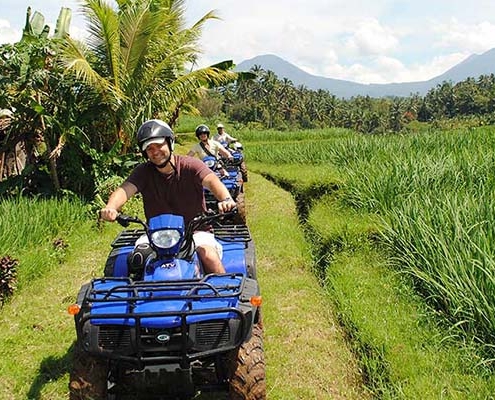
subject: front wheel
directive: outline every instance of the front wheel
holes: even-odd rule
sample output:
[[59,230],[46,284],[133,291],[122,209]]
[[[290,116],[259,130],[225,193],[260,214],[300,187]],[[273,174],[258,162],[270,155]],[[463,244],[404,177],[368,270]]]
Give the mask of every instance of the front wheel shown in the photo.
[[264,352],[262,336],[263,334],[261,322],[253,326],[251,338],[246,342],[236,351],[232,353],[230,361],[231,369],[229,383],[229,400],[266,400],[266,382]]
[[85,352],[76,344],[73,354],[73,362],[70,374],[69,389],[69,400],[102,400],[107,399],[107,376],[108,370],[107,363],[91,356]]

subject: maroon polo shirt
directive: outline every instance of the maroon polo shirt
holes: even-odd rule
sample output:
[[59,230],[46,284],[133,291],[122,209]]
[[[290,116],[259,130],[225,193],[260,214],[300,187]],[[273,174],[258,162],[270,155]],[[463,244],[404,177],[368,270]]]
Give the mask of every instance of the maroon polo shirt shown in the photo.
[[212,171],[200,160],[192,157],[175,155],[175,166],[178,171],[167,174],[160,173],[152,163],[148,162],[138,165],[133,171],[126,181],[135,185],[142,196],[144,205],[144,210],[147,220],[154,216],[166,213],[180,215],[184,216],[186,224],[197,215],[205,211],[206,207],[202,183],[203,179]]

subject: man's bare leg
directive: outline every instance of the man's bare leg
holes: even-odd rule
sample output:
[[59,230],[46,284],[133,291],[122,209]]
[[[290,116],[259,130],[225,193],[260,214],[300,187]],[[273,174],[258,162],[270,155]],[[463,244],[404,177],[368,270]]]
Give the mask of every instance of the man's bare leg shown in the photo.
[[203,267],[205,274],[214,273],[225,273],[225,269],[219,257],[217,251],[213,247],[209,246],[198,246],[196,249],[197,253]]

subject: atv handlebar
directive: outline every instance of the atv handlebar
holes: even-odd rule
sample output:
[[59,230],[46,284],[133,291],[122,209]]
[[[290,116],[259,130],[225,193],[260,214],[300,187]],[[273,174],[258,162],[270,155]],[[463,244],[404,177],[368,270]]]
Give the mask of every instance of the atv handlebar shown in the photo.
[[123,214],[118,214],[116,220],[120,225],[124,227],[128,227],[131,223],[138,223],[142,225],[146,228],[148,228],[147,227],[146,223],[137,217],[135,217]]
[[[196,230],[204,225],[211,224],[213,221],[222,219],[233,215],[237,213],[237,207],[234,207],[232,210],[224,213],[220,213],[210,210],[198,215],[191,220],[187,226],[187,230]],[[124,214],[118,214],[116,220],[120,225],[124,227],[128,227],[132,223],[137,223],[143,226],[148,231],[148,226],[146,222],[137,217]]]

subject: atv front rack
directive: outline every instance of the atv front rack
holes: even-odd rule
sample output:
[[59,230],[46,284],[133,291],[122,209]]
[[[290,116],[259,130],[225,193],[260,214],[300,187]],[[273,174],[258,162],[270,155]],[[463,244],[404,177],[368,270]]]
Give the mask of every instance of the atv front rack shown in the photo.
[[111,244],[111,248],[115,248],[127,246],[134,246],[136,240],[146,233],[144,229],[129,229],[121,231]]
[[195,360],[230,351],[240,346],[250,334],[254,311],[248,299],[258,292],[257,282],[238,274],[210,274],[199,280],[164,282],[134,282],[127,278],[103,278],[93,280],[80,295],[81,312],[76,316],[76,325],[85,350],[97,356],[128,362],[136,365],[142,369],[144,365],[178,363],[184,368]]

